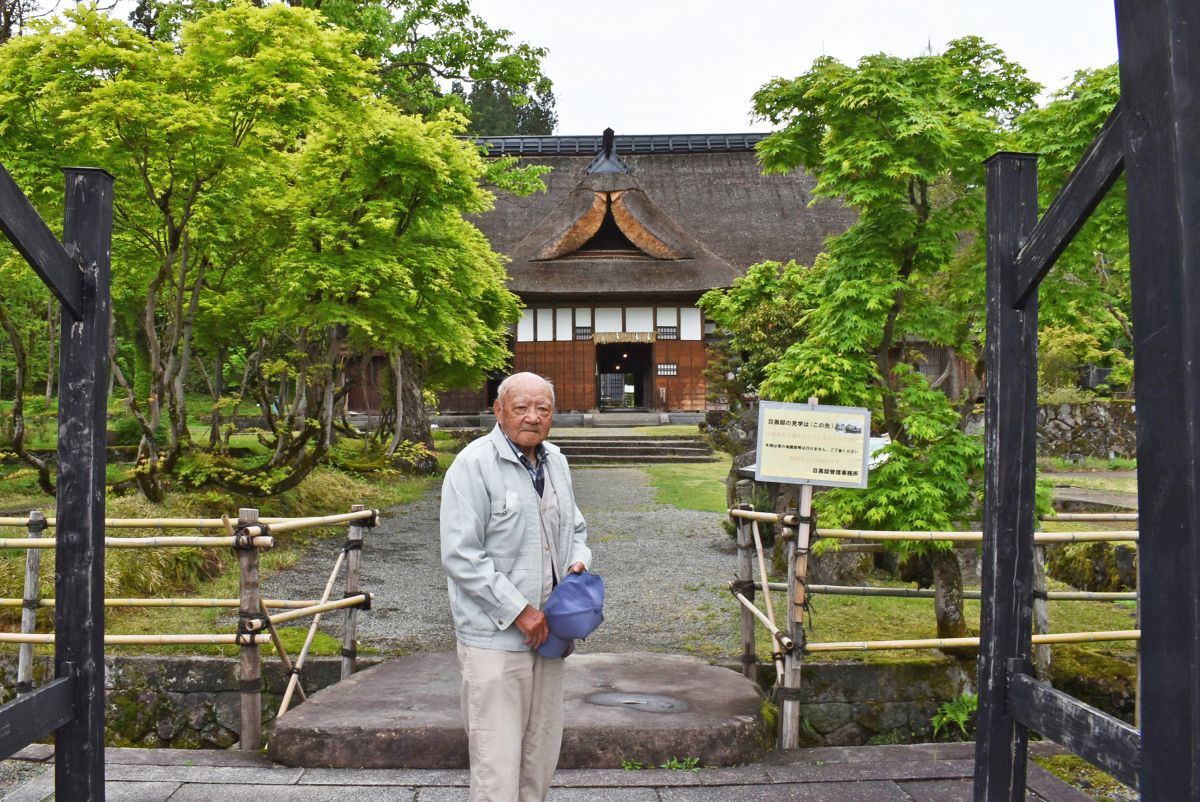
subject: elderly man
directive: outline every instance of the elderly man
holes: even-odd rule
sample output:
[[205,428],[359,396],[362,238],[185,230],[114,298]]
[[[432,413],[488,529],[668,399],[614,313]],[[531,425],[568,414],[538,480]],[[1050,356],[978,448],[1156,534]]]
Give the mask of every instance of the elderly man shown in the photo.
[[455,624],[462,681],[461,705],[469,742],[471,802],[534,802],[546,797],[558,758],[563,728],[562,696],[563,660],[544,658],[535,651],[547,638],[548,628],[541,609],[553,587],[566,571],[584,572],[590,560],[584,519],[576,506],[567,462],[555,446],[545,442],[551,425],[555,398],[551,384],[534,373],[517,373],[502,381],[494,407],[498,425],[488,434],[473,441],[458,454],[444,480],[440,514],[441,552]]

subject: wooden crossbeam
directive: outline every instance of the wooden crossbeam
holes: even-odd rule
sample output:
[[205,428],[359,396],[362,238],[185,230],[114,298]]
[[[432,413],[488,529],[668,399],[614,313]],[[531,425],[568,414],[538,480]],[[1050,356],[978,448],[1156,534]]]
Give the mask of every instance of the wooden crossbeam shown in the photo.
[[48,735],[71,720],[74,714],[74,696],[76,689],[76,680],[73,674],[60,677],[19,697],[0,708],[0,755],[7,756]]
[[1124,162],[1124,149],[1121,107],[1118,103],[1068,179],[1021,247],[1016,259],[1017,289],[1015,305],[1020,306],[1029,298],[1121,174]]
[[39,215],[4,167],[0,164],[0,229],[75,319],[82,317],[83,273]]
[[1011,661],[1007,689],[1007,711],[1009,716],[1100,768],[1131,787],[1138,787],[1141,761],[1141,735],[1135,728],[1067,694],[1037,680],[1026,672],[1021,661]]

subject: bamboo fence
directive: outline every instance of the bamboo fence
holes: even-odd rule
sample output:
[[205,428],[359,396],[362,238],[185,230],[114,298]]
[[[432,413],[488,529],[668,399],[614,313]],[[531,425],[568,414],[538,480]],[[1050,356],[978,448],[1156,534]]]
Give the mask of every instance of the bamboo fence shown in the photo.
[[[908,531],[820,528],[811,526],[811,486],[802,486],[800,513],[779,514],[755,511],[747,506],[728,510],[737,530],[737,581],[730,583],[730,592],[740,605],[743,674],[753,677],[757,661],[754,631],[756,621],[764,627],[780,647],[772,656],[777,675],[776,688],[780,704],[780,748],[795,748],[799,724],[799,697],[800,665],[805,654],[821,652],[967,648],[980,646],[979,637],[807,643],[802,626],[808,594],[922,598],[936,598],[936,590],[925,589],[809,584],[806,580],[810,538],[817,537],[864,542],[839,547],[839,551],[878,551],[886,541],[939,541],[971,545],[982,542],[982,531]],[[1047,661],[1049,644],[1140,640],[1140,630],[1050,633],[1046,601],[1125,601],[1138,599],[1137,592],[1046,591],[1044,573],[1035,579],[1035,633],[1030,641],[1040,662]],[[767,576],[765,552],[758,529],[760,522],[781,525],[780,538],[787,547],[789,567],[788,582],[770,582]],[[1094,542],[1137,542],[1139,533],[1131,530],[1089,532],[1035,532],[1036,544]],[[1043,517],[1044,522],[1136,522],[1137,513],[1075,513]],[[788,632],[777,626],[770,598],[771,591],[785,591],[788,595]],[[762,591],[766,610],[760,609],[753,600],[755,591]],[[978,591],[963,591],[963,598],[978,599],[982,594]],[[753,576],[757,557],[758,577]]]
[[[105,607],[122,608],[150,608],[154,607],[175,608],[238,608],[239,599],[199,598],[105,598],[104,603]],[[317,600],[298,600],[264,599],[264,604],[270,609],[301,609],[318,604]],[[0,607],[19,607],[25,605],[25,600],[18,598],[0,598]],[[52,598],[34,599],[35,606],[52,608],[56,606],[56,600]]]
[[[105,518],[105,528],[174,529],[225,529],[226,520],[221,518]],[[355,520],[374,519],[378,514],[378,510],[370,509],[360,509],[349,512],[326,516],[315,516],[296,518],[268,517],[259,518],[256,523],[266,524],[273,530],[284,531],[345,523]],[[28,517],[0,517],[0,527],[27,527],[32,519]],[[43,518],[45,525],[52,528],[56,527],[57,519],[52,517]],[[286,525],[285,529],[277,530],[276,524]],[[301,526],[291,526],[299,522]]]
[[[279,715],[286,711],[294,692],[306,698],[298,676],[311,647],[322,613],[348,608],[342,639],[343,678],[353,671],[356,652],[357,610],[370,607],[371,594],[359,590],[360,557],[364,532],[378,520],[378,511],[355,505],[349,513],[298,518],[259,518],[255,508],[240,509],[236,526],[227,516],[208,518],[105,519],[106,529],[223,529],[224,536],[105,537],[105,548],[220,547],[235,548],[239,557],[239,598],[105,598],[104,603],[109,608],[229,608],[239,610],[238,632],[226,634],[174,634],[104,635],[105,645],[239,645],[241,653],[240,683],[241,691],[241,750],[256,750],[262,746],[262,690],[260,645],[273,642],[290,678]],[[348,523],[349,533],[320,600],[262,599],[258,573],[259,551],[275,546],[274,534]],[[0,538],[0,548],[27,550],[25,591],[22,598],[0,598],[0,607],[22,607],[22,632],[0,634],[0,643],[21,643],[18,671],[18,694],[32,689],[32,646],[55,644],[54,633],[34,633],[36,608],[57,606],[55,598],[40,599],[37,592],[40,551],[57,546],[54,537],[41,537],[44,530],[55,526],[56,520],[34,510],[28,517],[0,517],[0,527],[26,527],[30,532],[27,538]],[[311,616],[313,620],[297,661],[292,664],[274,625]],[[330,601],[334,584],[344,562],[349,565],[344,598]],[[271,609],[287,611],[272,614]]]

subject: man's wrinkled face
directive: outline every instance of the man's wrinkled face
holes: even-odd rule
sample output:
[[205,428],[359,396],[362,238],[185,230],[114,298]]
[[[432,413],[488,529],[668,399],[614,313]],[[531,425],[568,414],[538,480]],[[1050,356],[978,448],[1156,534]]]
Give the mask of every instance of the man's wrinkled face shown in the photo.
[[493,409],[502,431],[531,459],[537,446],[545,440],[551,427],[553,412],[553,404],[549,390],[541,380],[533,377],[526,381],[515,382],[507,388],[503,397],[497,399]]

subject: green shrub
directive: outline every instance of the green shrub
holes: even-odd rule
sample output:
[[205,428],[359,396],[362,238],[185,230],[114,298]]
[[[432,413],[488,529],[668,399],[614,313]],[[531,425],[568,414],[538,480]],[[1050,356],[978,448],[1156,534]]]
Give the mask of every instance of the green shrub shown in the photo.
[[965,739],[974,729],[974,716],[977,710],[978,698],[975,693],[965,692],[956,698],[942,704],[930,720],[933,728],[933,733],[935,740],[944,728],[948,730],[948,737],[956,734],[948,729],[952,723],[959,728],[959,735]]

